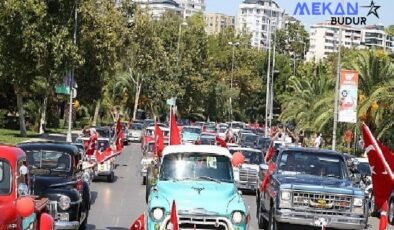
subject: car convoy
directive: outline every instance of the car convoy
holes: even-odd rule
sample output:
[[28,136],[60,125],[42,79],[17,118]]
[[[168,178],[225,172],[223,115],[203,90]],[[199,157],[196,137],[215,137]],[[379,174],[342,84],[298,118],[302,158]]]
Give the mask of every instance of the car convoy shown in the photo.
[[[171,202],[176,200],[179,229],[247,229],[251,218],[240,191],[256,193],[257,220],[260,229],[285,229],[286,225],[324,226],[333,229],[366,229],[373,204],[373,196],[370,192],[370,173],[363,159],[359,159],[332,151],[297,147],[284,141],[271,141],[263,136],[255,129],[248,129],[245,123],[240,122],[220,123],[213,129],[211,124],[204,123],[180,127],[182,145],[168,146],[169,130],[165,124],[161,124],[166,147],[159,158],[155,153],[156,147],[154,129],[152,121],[123,126],[123,131],[127,131],[126,141],[141,142],[142,153],[140,170],[142,184],[146,185],[146,196],[147,206],[146,229],[168,229],[170,222]],[[95,155],[87,157],[84,143],[89,138],[80,136],[75,143],[51,142],[29,142],[20,144],[16,147],[0,146],[0,211],[5,210],[6,215],[0,215],[0,229],[42,229],[41,225],[51,226],[55,229],[84,229],[89,215],[90,205],[90,184],[93,180],[103,176],[111,183],[114,179],[114,158],[101,162],[97,160]],[[99,134],[95,148],[100,153],[111,149],[114,144],[114,130],[108,127],[95,127]],[[18,209],[18,203],[26,197],[34,202],[34,210],[27,213]],[[394,192],[389,201],[390,210],[388,214],[390,223],[394,223]],[[231,164],[236,153],[241,153],[244,157],[242,164],[238,165]],[[232,142],[227,144],[227,148],[219,147],[216,141],[217,136]],[[270,146],[275,148],[273,158],[266,162],[265,158]],[[266,177],[270,179],[266,187],[262,189],[261,185]]]

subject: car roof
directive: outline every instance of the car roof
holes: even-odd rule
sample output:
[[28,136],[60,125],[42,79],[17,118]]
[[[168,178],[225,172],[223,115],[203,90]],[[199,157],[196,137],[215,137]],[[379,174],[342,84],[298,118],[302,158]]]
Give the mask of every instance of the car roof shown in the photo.
[[[169,131],[169,128],[165,127],[161,127],[159,128],[163,131]],[[150,126],[145,129],[149,130],[153,130],[156,128],[154,126]]]
[[163,151],[163,156],[172,154],[181,153],[203,153],[201,154],[208,153],[213,154],[221,156],[225,156],[229,158],[232,158],[232,156],[227,148],[211,145],[171,145],[166,147],[165,147]]
[[313,148],[295,147],[286,147],[288,148],[283,148],[283,151],[288,151],[303,152],[313,154],[319,153],[324,154],[336,155],[343,156],[343,154],[341,154],[335,151],[326,149]]
[[364,163],[369,163],[369,162],[368,158],[362,157],[358,158],[356,158],[359,162]]
[[27,150],[35,150],[39,149],[54,150],[59,150],[73,155],[75,154],[79,154],[78,149],[78,147],[71,143],[67,142],[43,141],[39,141],[41,142],[27,142],[19,144],[16,146],[26,151]]
[[183,126],[183,129],[188,128],[194,128],[201,129],[201,127],[199,126]]
[[23,158],[25,155],[25,154],[22,149],[19,148],[14,146],[4,145],[0,145],[0,158],[6,159],[12,162],[11,163],[11,164],[19,159]]

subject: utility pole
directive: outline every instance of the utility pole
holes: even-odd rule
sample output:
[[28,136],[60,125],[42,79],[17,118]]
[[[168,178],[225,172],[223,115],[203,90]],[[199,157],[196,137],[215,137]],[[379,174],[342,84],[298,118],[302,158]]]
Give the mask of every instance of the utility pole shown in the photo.
[[338,55],[337,60],[338,58],[337,67],[337,73],[336,78],[335,93],[334,112],[334,121],[333,125],[332,142],[332,150],[336,150],[336,140],[338,120],[338,114],[339,88],[339,84],[341,69],[341,53],[342,33],[342,26],[339,26],[339,34],[338,51]]
[[[237,47],[239,46],[239,42],[230,42],[228,43],[231,47],[232,45],[232,67],[231,72],[230,87],[231,91],[233,88],[233,82],[234,74],[235,56],[235,47]],[[233,116],[232,99],[232,97],[230,94],[230,100],[229,98],[230,106],[230,119],[232,122]]]
[[276,43],[276,35],[274,35],[273,45],[272,70],[271,82],[270,89],[271,87],[270,94],[270,106],[269,125],[270,129],[272,127],[273,113],[273,100],[274,96],[273,87],[274,81],[275,67]]
[[271,55],[271,25],[272,11],[272,7],[270,10],[270,15],[268,29],[268,61],[267,72],[266,91],[266,102],[265,121],[265,129],[264,136],[267,137],[268,137],[268,120],[269,106],[270,98],[269,100],[270,94],[270,81]]
[[[74,66],[71,74],[70,89],[69,108],[68,126],[68,130],[66,138],[67,143],[68,142],[72,142],[72,136],[71,132],[72,126],[72,122],[73,102],[73,88],[75,76],[75,68]],[[75,3],[74,16],[74,30],[73,39],[74,45],[76,45],[77,35],[77,21],[78,17],[77,6],[77,2]]]

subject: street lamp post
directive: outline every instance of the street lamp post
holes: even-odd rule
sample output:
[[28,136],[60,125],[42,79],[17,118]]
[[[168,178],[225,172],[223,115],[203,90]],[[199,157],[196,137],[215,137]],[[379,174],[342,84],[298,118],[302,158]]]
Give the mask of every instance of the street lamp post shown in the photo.
[[270,90],[270,104],[269,109],[270,107],[269,116],[269,127],[272,127],[273,113],[273,102],[274,94],[273,90],[274,78],[274,74],[278,71],[275,71],[275,67],[276,43],[276,37],[274,34],[274,36],[273,43],[274,41],[273,48],[272,65],[272,72]]
[[[69,109],[68,126],[68,130],[66,138],[67,143],[68,142],[72,142],[72,134],[71,136],[72,123],[73,101],[73,88],[75,76],[75,68],[73,68],[71,76],[70,87]],[[78,16],[77,7],[77,3],[75,4],[74,15],[74,30],[73,39],[74,45],[76,45],[77,35],[77,22]]]
[[337,73],[336,78],[335,93],[334,112],[334,121],[333,125],[332,142],[332,150],[335,150],[336,148],[336,136],[338,121],[338,112],[339,88],[339,84],[341,68],[341,53],[342,33],[342,28],[340,25],[339,32],[338,52],[338,56],[337,59],[338,59],[337,66]]
[[[270,98],[269,100],[270,92],[270,82],[271,56],[271,18],[269,18],[268,33],[268,61],[267,72],[266,91],[266,101],[265,120],[265,129],[264,136],[267,137],[268,137],[268,118],[269,108]],[[272,15],[272,10],[271,13]]]
[[188,25],[184,20],[179,26],[178,40],[177,45],[177,53],[176,58],[177,56],[177,61],[176,65],[178,68],[179,64],[179,60],[180,46],[182,31],[182,26],[186,26]]
[[[231,91],[233,87],[234,70],[235,60],[235,48],[239,46],[239,42],[231,42],[227,43],[231,46],[232,46],[232,66],[231,73],[230,86]],[[230,94],[230,100],[229,98],[230,106],[230,120],[234,119],[233,118],[233,114],[232,101],[232,97]]]

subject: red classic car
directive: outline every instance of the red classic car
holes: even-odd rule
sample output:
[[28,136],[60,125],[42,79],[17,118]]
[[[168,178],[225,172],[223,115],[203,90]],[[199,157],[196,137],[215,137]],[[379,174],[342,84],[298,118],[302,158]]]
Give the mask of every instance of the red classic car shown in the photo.
[[39,199],[29,195],[28,169],[26,165],[26,154],[20,149],[15,147],[0,145],[0,226],[0,230],[23,230],[27,229],[46,230],[53,230],[53,220],[51,216],[45,213],[47,203],[47,199]]

